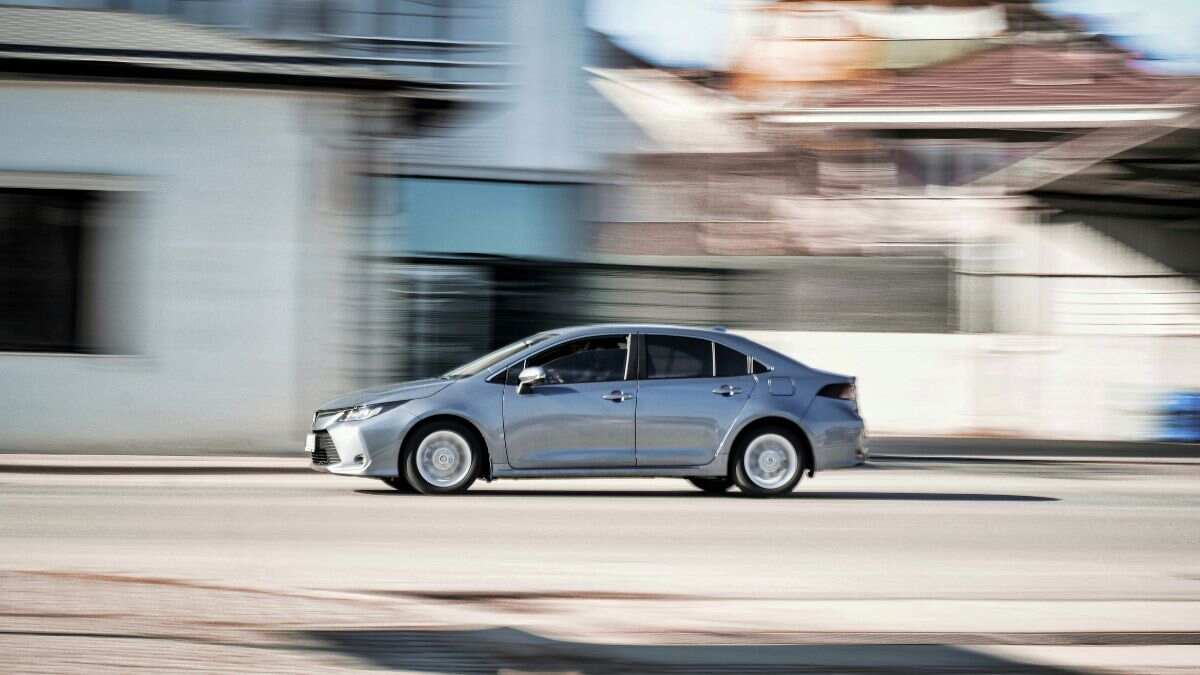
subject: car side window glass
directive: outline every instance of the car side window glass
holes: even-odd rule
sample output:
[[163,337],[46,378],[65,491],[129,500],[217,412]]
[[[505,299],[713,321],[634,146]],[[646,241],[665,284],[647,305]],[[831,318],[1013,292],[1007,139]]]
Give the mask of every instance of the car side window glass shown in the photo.
[[753,363],[753,374],[764,374],[770,372],[769,368],[764,365],[756,360]]
[[603,336],[585,338],[554,347],[529,358],[524,367],[539,366],[546,370],[546,384],[573,384],[624,380],[629,344],[628,336]]
[[508,368],[506,373],[504,381],[506,385],[516,386],[519,382],[519,373],[525,366],[525,361],[522,361]]
[[712,343],[707,340],[680,336],[658,335],[646,335],[643,340],[645,347],[645,375],[647,379],[663,379],[709,377],[713,376],[713,362]]
[[718,343],[714,343],[716,377],[727,377],[747,375],[749,371],[747,358],[744,354]]

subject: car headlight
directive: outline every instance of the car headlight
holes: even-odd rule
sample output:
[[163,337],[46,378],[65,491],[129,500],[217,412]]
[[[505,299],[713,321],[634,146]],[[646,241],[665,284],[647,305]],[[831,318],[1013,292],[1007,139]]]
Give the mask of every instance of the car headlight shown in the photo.
[[385,403],[356,406],[343,412],[338,421],[344,422],[349,421],[362,421],[376,416],[381,413],[401,405],[408,401],[395,401]]

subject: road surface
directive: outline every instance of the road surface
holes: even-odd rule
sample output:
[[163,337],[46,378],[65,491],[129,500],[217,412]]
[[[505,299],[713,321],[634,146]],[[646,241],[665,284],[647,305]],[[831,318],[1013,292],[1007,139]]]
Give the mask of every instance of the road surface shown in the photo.
[[385,668],[417,672],[917,672],[1186,673],[1200,670],[1200,464],[1185,462],[890,461],[804,480],[791,498],[770,500],[704,495],[681,480],[504,481],[477,485],[467,496],[435,498],[399,494],[374,481],[305,473],[146,473],[0,472],[0,671],[45,672],[186,668],[211,671],[346,672]]

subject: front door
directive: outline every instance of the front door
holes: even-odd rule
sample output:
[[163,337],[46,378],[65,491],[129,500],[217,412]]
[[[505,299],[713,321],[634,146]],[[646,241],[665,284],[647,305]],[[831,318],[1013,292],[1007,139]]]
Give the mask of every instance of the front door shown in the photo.
[[[550,347],[509,369],[503,396],[503,411],[505,439],[510,466],[519,469],[605,468],[634,466],[635,382],[631,380],[630,335],[613,335],[583,338]],[[534,386],[525,393],[517,393],[516,376],[522,367],[541,366],[547,373],[546,383]]]
[[722,441],[744,407],[756,384],[746,356],[727,347],[703,339],[681,336],[646,334],[642,340],[642,377],[639,382],[636,428],[637,444],[636,458],[638,467],[698,466],[710,463],[715,457]]

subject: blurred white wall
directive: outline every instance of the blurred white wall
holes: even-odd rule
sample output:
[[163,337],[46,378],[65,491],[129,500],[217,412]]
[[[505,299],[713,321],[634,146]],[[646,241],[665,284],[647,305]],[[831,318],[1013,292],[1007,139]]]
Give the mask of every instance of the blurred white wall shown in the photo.
[[129,189],[99,228],[121,228],[128,234],[109,242],[111,280],[122,290],[105,298],[101,311],[122,317],[122,353],[99,355],[0,353],[0,406],[6,411],[0,448],[25,451],[150,450],[279,450],[301,442],[312,408],[326,396],[343,389],[347,294],[341,250],[348,238],[335,236],[344,222],[347,165],[337,156],[345,130],[344,101],[332,95],[193,87],[0,82],[0,171],[53,189],[76,180],[102,191],[115,180]]
[[992,228],[990,240],[963,244],[958,250],[958,295],[962,329],[978,332],[1029,333],[1066,335],[1195,336],[1200,334],[1200,283],[1104,234],[1079,223],[1026,223],[1015,217]]
[[[584,3],[556,0],[524,0],[498,5],[493,37],[511,43],[501,55],[508,63],[500,72],[507,83],[489,102],[441,124],[436,133],[406,139],[397,145],[403,174],[505,180],[580,182],[603,166],[599,152],[606,148],[591,133],[599,95],[588,85],[584,69],[596,48],[596,38],[587,31]],[[473,70],[470,77],[477,81],[483,75]]]
[[870,432],[875,435],[991,435],[1050,439],[1145,440],[1154,438],[1160,422],[1154,413],[1167,392],[1200,385],[1200,337],[1112,336],[1044,336],[985,334],[855,333],[738,331],[810,366],[858,377],[859,400]]

